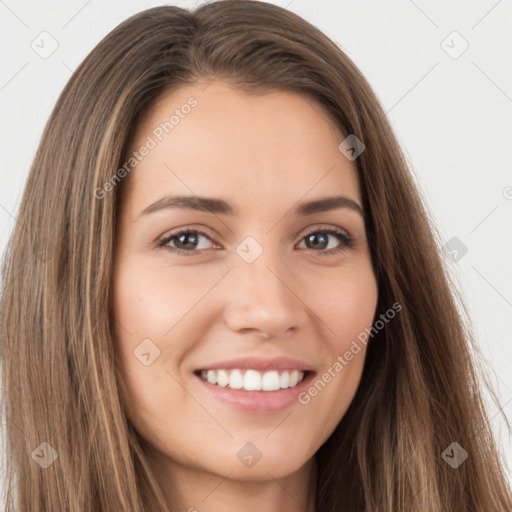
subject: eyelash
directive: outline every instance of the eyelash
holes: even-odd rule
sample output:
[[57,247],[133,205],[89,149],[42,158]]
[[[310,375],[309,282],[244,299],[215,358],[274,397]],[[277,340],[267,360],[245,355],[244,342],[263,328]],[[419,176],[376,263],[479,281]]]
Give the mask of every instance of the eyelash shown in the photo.
[[[162,248],[181,256],[193,256],[209,249],[195,249],[190,251],[168,246],[167,244],[176,238],[183,234],[193,234],[202,235],[209,239],[211,237],[203,231],[196,229],[183,229],[181,230],[170,234],[159,240],[157,243],[158,248]],[[321,256],[333,256],[352,248],[354,244],[354,239],[349,236],[342,231],[334,228],[325,228],[323,229],[317,229],[305,234],[300,241],[311,235],[320,233],[336,235],[341,242],[343,242],[344,246],[334,249],[318,251],[311,250]]]

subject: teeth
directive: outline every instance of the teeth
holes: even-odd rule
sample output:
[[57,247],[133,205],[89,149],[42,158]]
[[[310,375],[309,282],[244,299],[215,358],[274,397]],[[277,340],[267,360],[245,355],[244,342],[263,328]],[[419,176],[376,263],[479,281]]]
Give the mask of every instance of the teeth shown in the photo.
[[226,387],[229,383],[229,376],[227,372],[223,370],[219,370],[217,373],[217,385],[222,387]]
[[244,385],[244,379],[240,371],[238,370],[234,370],[230,372],[229,383],[229,387],[235,389],[241,389]]
[[260,372],[253,370],[246,370],[243,380],[243,388],[246,390],[262,390],[262,378]]
[[262,390],[269,391],[280,389],[280,379],[279,375],[277,371],[269,371],[264,374],[262,378]]
[[243,389],[249,391],[273,391],[295,386],[303,380],[304,372],[298,370],[288,371],[280,371],[272,370],[263,373],[252,369],[244,370],[237,369],[229,370],[210,370],[201,372],[201,378],[212,384],[222,387],[229,387],[233,389]]
[[290,377],[289,385],[290,387],[294,387],[298,382],[299,378],[299,372],[296,370],[295,370],[291,372]]

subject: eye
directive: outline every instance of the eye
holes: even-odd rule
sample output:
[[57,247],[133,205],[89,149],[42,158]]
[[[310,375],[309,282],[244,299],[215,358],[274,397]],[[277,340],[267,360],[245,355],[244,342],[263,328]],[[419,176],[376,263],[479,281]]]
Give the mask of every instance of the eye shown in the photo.
[[[353,247],[354,241],[344,230],[333,228],[326,228],[312,231],[302,237],[301,242],[305,240],[307,248],[312,250],[322,256],[327,256],[337,254]],[[184,256],[191,256],[202,252],[208,249],[208,244],[204,247],[198,247],[200,238],[204,238],[211,241],[210,237],[202,230],[186,228],[169,234],[160,240],[156,245],[160,248],[164,248],[173,253]],[[336,238],[341,242],[341,246],[337,247],[329,247],[329,237]],[[330,249],[328,250],[318,250],[316,249]]]
[[352,248],[354,244],[354,240],[344,231],[336,228],[326,228],[323,229],[312,231],[305,235],[302,240],[305,240],[308,248],[321,248],[326,249],[329,245],[329,237],[335,237],[342,242],[341,246],[333,248],[332,247],[327,251],[319,251],[315,250],[314,252],[318,252],[320,256],[331,256]]
[[[198,240],[202,237],[210,239],[208,235],[202,231],[195,229],[183,229],[183,230],[170,234],[158,242],[158,247],[165,248],[170,251],[179,255],[188,256],[196,254],[197,251],[201,251],[206,248],[197,248]],[[168,245],[172,242],[175,242],[175,247]]]

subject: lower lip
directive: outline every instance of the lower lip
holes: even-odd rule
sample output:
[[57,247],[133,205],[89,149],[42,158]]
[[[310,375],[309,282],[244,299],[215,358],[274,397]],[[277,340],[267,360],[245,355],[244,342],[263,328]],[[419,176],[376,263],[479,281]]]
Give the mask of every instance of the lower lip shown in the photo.
[[205,388],[213,397],[242,411],[257,414],[270,414],[282,411],[286,409],[298,401],[298,395],[307,388],[314,375],[314,372],[307,372],[301,382],[292,388],[287,388],[274,391],[249,391],[241,389],[234,389],[227,387],[222,387],[212,384],[196,375]]

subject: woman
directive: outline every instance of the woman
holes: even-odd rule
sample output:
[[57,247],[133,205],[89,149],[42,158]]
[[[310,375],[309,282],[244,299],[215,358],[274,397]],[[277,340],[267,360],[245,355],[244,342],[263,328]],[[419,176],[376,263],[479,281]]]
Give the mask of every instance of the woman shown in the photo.
[[32,511],[254,510],[359,511],[509,511],[512,499],[483,406],[469,331],[459,313],[428,217],[381,106],[361,73],[339,48],[310,24],[288,11],[263,2],[227,0],[204,5],[192,12],[169,5],[150,9],[128,19],[103,39],[70,78],[48,122],[29,176],[5,264],[1,312],[2,375],[7,426],[7,510]]

